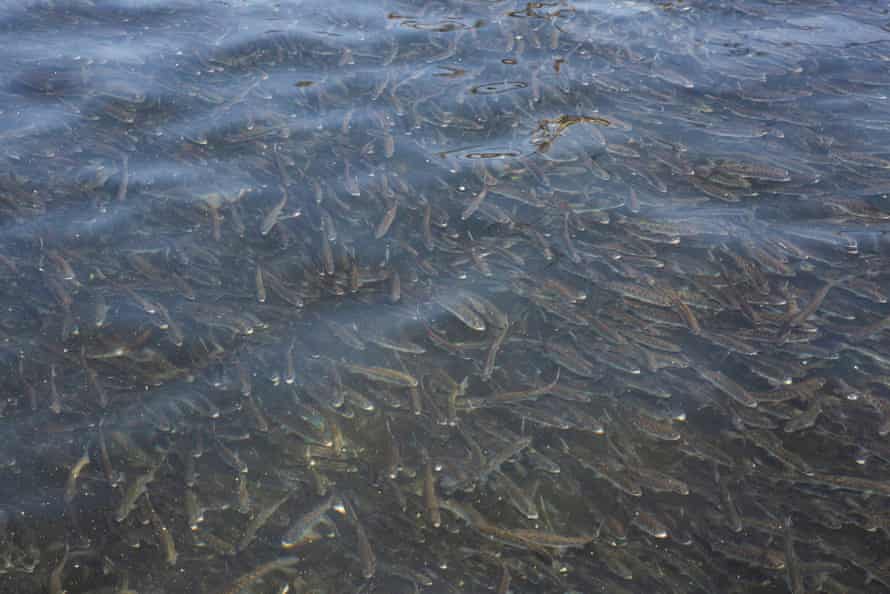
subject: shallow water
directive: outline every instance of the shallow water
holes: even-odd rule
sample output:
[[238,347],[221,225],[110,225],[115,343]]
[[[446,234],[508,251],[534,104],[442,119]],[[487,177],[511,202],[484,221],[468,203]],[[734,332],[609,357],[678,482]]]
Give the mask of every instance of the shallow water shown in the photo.
[[3,2],[0,11],[0,432],[0,592],[334,592],[883,592],[890,588],[890,226],[890,11],[875,2],[263,2]]

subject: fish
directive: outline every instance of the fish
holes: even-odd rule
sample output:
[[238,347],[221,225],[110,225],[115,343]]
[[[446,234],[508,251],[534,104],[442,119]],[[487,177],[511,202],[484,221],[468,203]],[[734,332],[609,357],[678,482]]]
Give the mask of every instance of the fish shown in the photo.
[[499,392],[477,402],[491,402],[506,403],[531,399],[551,393],[558,383],[560,375],[560,368],[557,368],[554,378],[552,381],[539,387],[516,391]]
[[145,472],[135,477],[128,483],[115,513],[114,518],[116,522],[120,523],[124,521],[136,507],[139,499],[147,492],[148,485],[155,480],[156,468],[152,468]]
[[70,469],[66,485],[64,498],[66,503],[70,504],[74,499],[77,494],[77,480],[84,468],[86,468],[91,462],[89,451],[85,449],[83,454],[81,456]]
[[667,527],[652,514],[643,510],[638,510],[633,513],[631,523],[644,532],[657,539],[663,539],[668,538],[669,533]]
[[398,387],[416,388],[420,382],[413,376],[407,373],[388,368],[376,367],[371,367],[360,365],[343,363],[343,368],[353,374],[360,375],[368,379]]
[[378,334],[368,336],[366,340],[382,348],[406,354],[422,355],[426,353],[426,348],[421,344],[409,341],[397,341],[383,335]]
[[483,381],[487,381],[491,379],[495,366],[495,361],[498,353],[508,334],[508,329],[504,328],[495,336],[488,351],[483,369],[480,375]]
[[615,463],[582,461],[581,464],[595,473],[596,477],[604,480],[620,491],[632,497],[641,497],[643,494],[643,489],[639,482],[637,481],[627,473],[622,465]]
[[434,297],[435,302],[462,322],[468,327],[479,332],[484,332],[487,327],[483,317],[469,305],[460,299],[447,298],[443,296],[439,297]]
[[375,232],[375,238],[380,239],[386,236],[396,217],[398,210],[398,200],[394,200],[391,206],[386,211],[377,226]]
[[506,495],[506,499],[511,503],[516,510],[528,519],[535,520],[540,517],[540,513],[534,500],[517,484],[507,475],[500,471],[493,472],[494,482],[494,487],[497,491],[502,492]]
[[785,539],[785,567],[787,574],[789,589],[793,594],[802,594],[805,590],[800,564],[795,550],[792,529],[792,521],[790,517],[786,517],[784,521]]
[[338,504],[338,495],[331,493],[319,501],[292,523],[283,534],[280,541],[281,546],[285,549],[293,549],[319,538],[314,529],[321,523],[327,521],[326,514]]
[[62,410],[62,398],[57,386],[56,377],[57,379],[57,369],[55,365],[50,365],[50,378],[49,382],[50,386],[51,398],[50,410],[57,415],[61,414]]
[[435,480],[429,455],[424,447],[421,451],[421,457],[424,465],[423,494],[425,513],[426,518],[432,527],[438,528],[442,525],[439,501]]
[[50,594],[66,594],[67,590],[64,588],[63,581],[65,568],[69,559],[69,547],[66,541],[64,553],[61,558],[50,573],[47,587]]
[[584,358],[575,348],[564,342],[559,343],[555,342],[550,342],[546,344],[545,350],[546,356],[559,366],[576,375],[589,378],[596,377],[597,373],[597,368],[589,361]]
[[267,236],[277,224],[287,204],[289,197],[286,188],[282,185],[281,190],[282,197],[264,216],[260,225],[260,234],[263,236]]
[[282,506],[292,497],[293,493],[289,491],[281,497],[276,499],[270,504],[260,509],[254,516],[249,524],[248,524],[236,546],[239,551],[244,551],[255,539],[258,532],[263,528]]
[[706,370],[699,370],[699,374],[711,385],[743,406],[751,408],[756,408],[759,401],[740,385],[720,371],[704,369]]
[[674,305],[674,301],[667,295],[653,288],[647,287],[640,285],[622,282],[609,281],[601,285],[606,289],[627,298],[647,304],[662,307],[669,308]]
[[242,575],[223,591],[222,594],[240,594],[245,591],[254,583],[262,579],[266,576],[276,571],[286,571],[298,564],[302,560],[297,557],[280,557],[264,563],[256,567],[250,571]]
[[443,503],[445,508],[461,517],[481,533],[494,539],[514,546],[527,547],[538,551],[558,550],[585,546],[594,539],[590,536],[570,536],[530,529],[510,529],[502,528],[490,522],[469,504],[462,504],[453,500],[444,500]]
[[260,265],[257,263],[255,274],[256,298],[259,303],[266,303],[267,295],[265,285],[263,278],[263,271]]

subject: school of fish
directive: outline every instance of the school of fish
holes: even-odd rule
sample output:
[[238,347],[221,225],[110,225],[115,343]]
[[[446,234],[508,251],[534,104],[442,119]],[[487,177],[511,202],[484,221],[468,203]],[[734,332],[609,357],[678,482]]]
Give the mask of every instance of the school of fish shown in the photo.
[[[871,2],[414,1],[364,4],[243,2],[205,10],[188,3],[48,2],[1,10],[0,31],[23,36],[0,51],[0,382],[0,592],[59,594],[250,593],[876,593],[890,591],[890,16]],[[39,48],[62,34],[100,39],[81,54]]]

